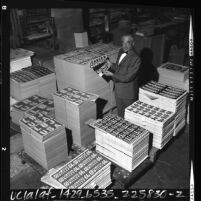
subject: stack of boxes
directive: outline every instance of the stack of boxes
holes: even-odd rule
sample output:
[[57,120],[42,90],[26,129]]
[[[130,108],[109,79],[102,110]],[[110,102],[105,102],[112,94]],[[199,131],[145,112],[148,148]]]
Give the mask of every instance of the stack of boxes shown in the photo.
[[95,102],[98,97],[96,96],[98,95],[91,94],[74,89],[74,88],[69,87],[57,92],[53,95],[54,100],[55,112],[56,120],[72,131],[72,133],[73,143],[79,146],[83,146],[93,142],[95,138],[94,130],[87,125],[86,122],[90,119],[96,119],[96,104]]
[[128,121],[146,129],[152,133],[153,133],[153,144],[152,142],[153,147],[155,147],[159,149],[161,149],[170,141],[173,136],[174,132],[174,127],[175,113],[156,107],[153,106],[138,100],[131,105],[126,108],[125,111],[125,119]]
[[159,73],[159,82],[165,84],[176,87],[186,90],[188,90],[188,86],[187,86],[186,82],[188,82],[189,76],[189,67],[183,66],[178,64],[167,62],[158,67],[157,69]]
[[30,66],[14,72],[10,74],[10,90],[11,96],[18,100],[21,100],[29,97],[36,94],[40,95],[46,98],[50,97],[56,90],[56,81],[55,74],[47,68],[39,66]]
[[65,127],[53,119],[46,116],[41,113],[38,113],[33,116],[29,116],[24,118],[19,121],[22,134],[24,148],[25,152],[41,165],[43,167],[48,170],[54,167],[63,161],[65,161],[68,155],[68,150],[66,134]]
[[102,156],[99,154],[90,150],[85,150],[85,151],[69,162],[58,169],[52,169],[48,177],[43,177],[42,176],[41,181],[55,188],[70,189],[84,189],[82,188],[91,189],[98,188],[103,189],[107,187],[111,184],[111,162],[110,162]]
[[148,157],[149,145],[149,132],[146,130],[125,120],[122,118],[115,115],[109,114],[102,119],[97,121],[94,125],[95,129],[96,141],[96,150],[107,158],[123,168],[131,172]]
[[139,100],[148,104],[150,104],[154,106],[159,107],[166,110],[174,112],[175,114],[174,136],[177,135],[180,130],[185,126],[186,111],[187,97],[187,93],[185,90],[174,87],[152,81],[150,82],[139,89]]

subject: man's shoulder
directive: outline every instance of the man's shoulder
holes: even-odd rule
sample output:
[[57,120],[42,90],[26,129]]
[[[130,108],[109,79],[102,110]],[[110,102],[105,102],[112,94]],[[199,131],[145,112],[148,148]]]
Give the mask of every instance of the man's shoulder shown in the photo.
[[132,55],[132,57],[136,59],[140,59],[140,57],[138,53],[137,54],[136,50],[131,50],[130,55]]

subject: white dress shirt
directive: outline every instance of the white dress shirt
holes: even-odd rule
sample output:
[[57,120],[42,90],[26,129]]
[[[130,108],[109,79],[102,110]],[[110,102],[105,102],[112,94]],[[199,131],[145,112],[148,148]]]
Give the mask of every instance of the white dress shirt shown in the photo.
[[120,63],[127,54],[128,53],[125,53],[121,54],[119,61],[119,65]]

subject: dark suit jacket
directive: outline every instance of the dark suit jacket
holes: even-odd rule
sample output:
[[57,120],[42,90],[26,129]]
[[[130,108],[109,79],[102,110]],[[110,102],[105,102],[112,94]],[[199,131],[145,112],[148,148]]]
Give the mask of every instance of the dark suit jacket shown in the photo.
[[119,60],[122,53],[123,52],[121,48],[120,50],[117,59],[116,64],[111,65],[111,69],[114,73],[113,79],[114,83],[114,87],[115,95],[120,98],[125,99],[137,99],[138,93],[138,72],[140,64],[141,63],[140,58],[134,51],[135,50],[130,50],[128,53],[118,65],[119,61]]

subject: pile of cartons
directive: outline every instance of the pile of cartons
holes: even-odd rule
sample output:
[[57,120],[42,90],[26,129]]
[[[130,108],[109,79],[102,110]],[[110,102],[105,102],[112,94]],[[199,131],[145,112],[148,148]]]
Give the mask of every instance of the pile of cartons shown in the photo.
[[30,156],[43,167],[48,170],[54,167],[60,163],[66,160],[68,155],[68,150],[66,134],[65,127],[53,119],[46,116],[41,113],[37,113],[33,116],[29,116],[24,118],[19,121],[22,134],[23,144],[25,152]]
[[19,125],[19,120],[25,117],[25,113],[30,110],[34,107],[41,104],[46,101],[47,101],[47,99],[37,95],[33,95],[35,96],[32,96],[26,99],[20,101],[12,105],[12,110],[10,114],[11,118],[13,122]]
[[56,80],[55,73],[44,67],[40,66],[30,66],[14,72],[10,74],[10,93],[12,97],[18,100],[18,101],[29,97],[36,94],[40,95],[46,98],[46,97],[50,97],[56,90]]
[[104,189],[110,185],[111,183],[111,162],[109,161],[99,154],[93,151],[87,149],[72,160],[61,167],[57,169],[51,169],[48,173],[48,174],[42,177],[41,181],[55,188],[70,189],[92,189],[97,188]]
[[18,49],[10,49],[10,72],[13,72],[32,65],[31,58],[32,55],[33,57],[34,52],[20,48],[16,48]]
[[158,67],[157,69],[159,73],[159,82],[165,84],[176,87],[187,90],[187,84],[189,77],[189,67],[180,65],[178,64],[167,62]]
[[187,105],[187,91],[174,87],[160,83],[159,83],[152,81],[150,82],[139,89],[139,100],[146,103],[166,110],[171,111],[175,113],[175,117],[174,134],[173,136],[177,135],[180,130],[185,126],[186,121],[185,121],[187,109],[186,107]]
[[98,66],[104,66],[106,62],[105,63],[107,56],[112,62],[116,62],[117,56],[118,56],[118,52],[120,48],[111,44],[98,44],[92,45],[87,47],[74,50],[61,55],[58,55],[54,57],[55,70],[56,74],[58,89],[61,90],[67,87],[72,87],[82,91],[98,94],[101,99],[106,102],[106,103],[103,109],[103,113],[114,107],[116,105],[113,90],[113,83],[111,80],[109,81],[99,76],[94,69]]
[[78,90],[70,87],[64,89],[53,94],[54,103],[56,120],[72,131],[72,133],[73,143],[79,146],[83,146],[91,143],[95,140],[95,136],[94,129],[90,128],[86,123],[89,119],[96,119],[96,104],[95,102],[98,97],[97,95],[84,92]]
[[95,129],[96,141],[96,151],[123,168],[131,172],[139,165],[148,157],[149,145],[149,131],[143,128],[131,123],[127,121],[122,118],[112,114],[110,114],[101,119],[97,120],[94,124]]
[[126,108],[125,111],[125,119],[130,122],[142,127],[153,133],[153,144],[152,142],[153,147],[155,147],[159,149],[162,149],[171,139],[173,137],[174,131],[175,113],[170,111],[165,110],[151,105],[138,100],[131,105]]

